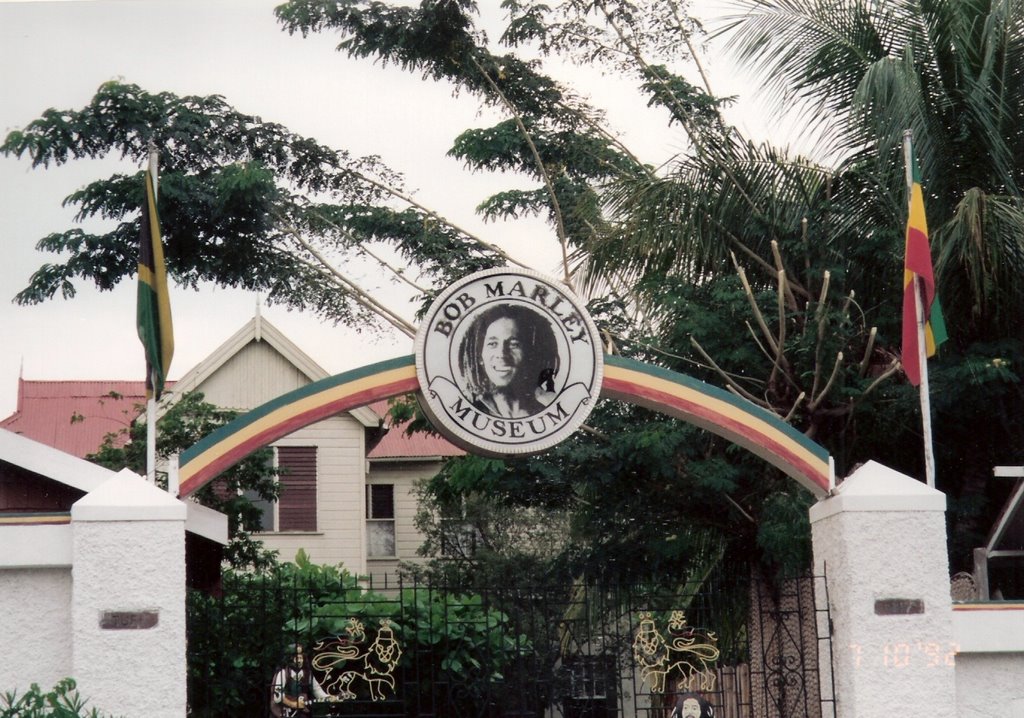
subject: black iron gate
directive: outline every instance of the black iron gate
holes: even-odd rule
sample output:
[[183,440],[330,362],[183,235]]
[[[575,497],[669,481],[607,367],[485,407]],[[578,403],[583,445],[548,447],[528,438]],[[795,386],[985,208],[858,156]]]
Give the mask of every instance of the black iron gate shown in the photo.
[[800,577],[775,586],[749,579],[701,583],[698,590],[662,584],[620,586],[504,587],[470,594],[415,583],[391,582],[374,585],[337,572],[310,576],[294,572],[265,577],[230,576],[222,598],[191,594],[189,613],[189,704],[192,717],[293,715],[518,718],[668,718],[674,704],[713,705],[715,718],[834,718],[834,701],[824,577]]

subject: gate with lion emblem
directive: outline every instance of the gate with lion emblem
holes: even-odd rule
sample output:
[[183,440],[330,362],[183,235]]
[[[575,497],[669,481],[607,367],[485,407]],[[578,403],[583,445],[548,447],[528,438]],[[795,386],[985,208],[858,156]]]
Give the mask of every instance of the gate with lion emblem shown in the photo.
[[[231,580],[251,583],[230,587],[231,603],[208,598],[204,610],[191,611],[189,664],[207,666],[205,675],[191,677],[189,691],[191,716],[386,716],[512,718],[664,718],[688,714],[675,708],[687,701],[714,718],[828,718],[835,716],[826,602],[814,598],[826,590],[824,577],[799,577],[772,584],[746,577],[709,576],[698,584],[661,579],[640,585],[513,586],[469,592],[403,582],[377,585],[342,575],[338,584],[234,576]],[[238,655],[241,643],[251,646],[252,660],[241,667],[217,662],[223,655]],[[211,688],[230,684],[242,694],[237,705],[226,706]],[[230,647],[209,641],[212,635],[229,636]]]

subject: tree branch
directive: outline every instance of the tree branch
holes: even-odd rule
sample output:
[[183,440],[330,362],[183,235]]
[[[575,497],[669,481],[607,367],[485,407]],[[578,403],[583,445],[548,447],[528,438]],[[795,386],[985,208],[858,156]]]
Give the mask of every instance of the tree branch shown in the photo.
[[728,388],[749,401],[759,406],[766,408],[770,408],[769,404],[749,393],[735,382],[730,375],[723,370],[708,354],[696,339],[691,334],[690,342],[701,355],[708,364],[726,383]]
[[781,353],[772,333],[769,329],[759,308],[756,303],[756,299],[743,269],[738,263],[733,253],[729,253],[733,262],[758,325],[770,348],[776,362]]
[[569,269],[569,257],[567,236],[565,230],[563,216],[551,178],[535,144],[521,117],[516,109],[476,58],[471,56],[471,61],[500,99],[503,104],[512,115],[529,148],[549,194],[555,218],[556,232],[561,246],[563,270],[563,278],[568,288],[575,292],[574,286]]
[[837,377],[843,358],[843,352],[838,352],[836,358],[831,374],[826,384],[817,398],[813,399],[809,405],[809,410],[813,412],[818,406],[831,389]]
[[872,327],[870,331],[864,354],[858,368],[858,376],[862,379],[865,375],[869,366],[871,357],[877,334],[877,327]]
[[486,241],[430,208],[417,201],[411,196],[387,184],[361,173],[353,172],[369,184],[397,198],[418,209],[439,222],[457,231],[489,251],[493,252],[509,263],[527,269],[533,269],[528,265],[520,262],[512,257],[499,247]]
[[367,292],[351,280],[338,271],[313,245],[309,243],[295,227],[290,225],[286,225],[282,228],[295,239],[297,243],[313,256],[320,264],[321,270],[326,272],[346,289],[360,305],[384,319],[408,336],[415,338],[417,332],[416,327],[396,313],[375,299]]

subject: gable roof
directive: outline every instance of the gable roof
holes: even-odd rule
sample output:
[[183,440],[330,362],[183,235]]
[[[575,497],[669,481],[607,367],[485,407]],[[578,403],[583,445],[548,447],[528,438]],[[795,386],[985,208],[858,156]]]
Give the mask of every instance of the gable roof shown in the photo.
[[116,433],[127,428],[137,413],[137,407],[145,402],[144,381],[103,380],[81,381],[74,380],[66,381],[28,380],[19,378],[17,406],[15,412],[0,422],[2,428],[80,458],[97,451],[108,433]]
[[[311,383],[327,378],[330,374],[318,364],[257,311],[254,317],[209,355],[190,370],[175,383],[176,390],[169,398],[169,403],[161,402],[157,410],[160,415],[175,401],[175,397],[194,390],[252,342],[265,342],[301,372]],[[379,427],[382,417],[367,407],[362,407],[347,412],[366,427]]]
[[4,462],[87,493],[97,488],[115,474],[111,470],[89,462],[36,440],[5,430],[0,430],[0,462]]
[[[144,382],[118,380],[62,381],[19,379],[17,411],[0,422],[0,429],[5,429],[80,458],[98,450],[106,434],[126,428],[145,402]],[[253,341],[266,342],[312,381],[328,378],[329,374],[268,321],[258,314],[179,380],[168,382],[167,387],[174,390],[165,395],[170,403],[183,393],[194,389]],[[366,455],[368,459],[377,461],[430,460],[461,455],[465,452],[439,436],[421,432],[406,436],[404,424],[390,426],[387,401],[380,401],[348,412],[364,426],[374,428],[384,425],[389,429]],[[165,411],[168,404],[162,400],[157,411]],[[73,422],[72,417],[83,417]]]

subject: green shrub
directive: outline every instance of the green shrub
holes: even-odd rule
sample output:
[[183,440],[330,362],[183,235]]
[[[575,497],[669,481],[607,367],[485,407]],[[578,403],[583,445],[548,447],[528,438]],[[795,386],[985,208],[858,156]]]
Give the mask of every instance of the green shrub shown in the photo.
[[80,697],[76,689],[76,682],[71,678],[65,678],[57,683],[51,691],[44,693],[37,684],[32,684],[27,692],[18,697],[16,691],[3,693],[0,697],[0,718],[104,718],[103,714],[93,708],[86,711],[86,700]]
[[309,649],[320,639],[344,635],[356,626],[372,640],[381,626],[389,625],[402,649],[399,667],[406,679],[420,684],[420,691],[433,691],[440,676],[467,688],[458,700],[472,702],[489,686],[503,682],[505,670],[531,653],[530,641],[512,631],[508,614],[484,603],[480,596],[411,588],[379,592],[361,586],[359,578],[338,567],[313,564],[301,551],[293,564],[281,564],[262,574],[227,571],[223,579],[224,595],[220,599],[196,593],[189,597],[189,698],[190,716],[257,715],[266,703],[274,670],[281,665],[283,648],[298,641]]

